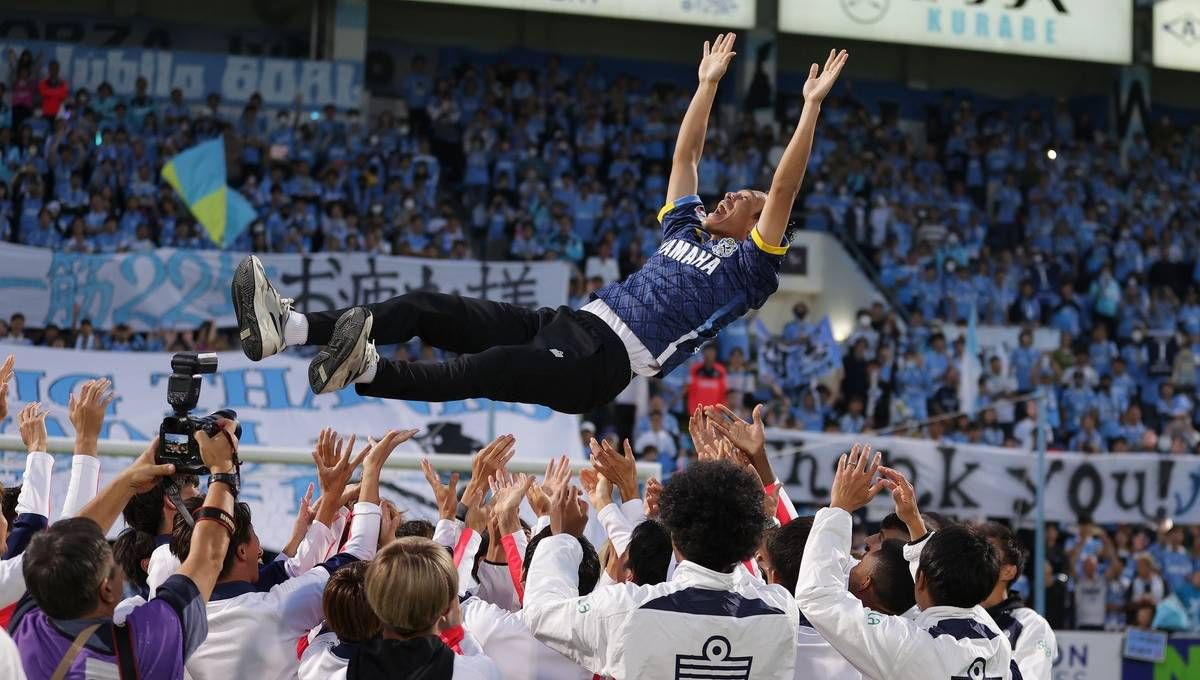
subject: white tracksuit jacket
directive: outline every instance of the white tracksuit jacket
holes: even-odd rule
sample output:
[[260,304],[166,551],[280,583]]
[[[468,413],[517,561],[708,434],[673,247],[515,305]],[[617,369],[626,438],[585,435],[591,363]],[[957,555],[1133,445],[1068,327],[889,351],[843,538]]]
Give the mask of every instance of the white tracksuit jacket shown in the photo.
[[[1012,606],[1012,602],[1006,602],[988,611],[998,629],[1008,638],[1013,651],[1013,656],[1023,680],[1051,680],[1054,660],[1057,653],[1056,637],[1049,623],[1032,608]],[[904,556],[909,562],[914,579],[919,563],[921,552],[934,532],[929,532],[920,542],[904,546]]]
[[1021,674],[1014,673],[1011,647],[995,623],[981,607],[965,608],[938,606],[923,610],[915,621],[903,617],[880,614],[867,608],[847,590],[847,575],[852,528],[851,516],[841,509],[823,508],[817,514],[804,553],[795,597],[809,622],[836,650],[867,677],[877,680],[1017,680]]
[[794,598],[781,586],[763,584],[741,568],[729,573],[716,572],[687,561],[681,562],[669,582],[651,586],[619,584],[597,590],[587,596],[578,597],[578,567],[583,553],[575,537],[558,535],[543,540],[535,553],[527,579],[525,607],[521,615],[537,639],[592,672],[621,680],[669,680],[673,678],[722,678],[726,680],[749,680],[791,678],[794,668],[799,613]]

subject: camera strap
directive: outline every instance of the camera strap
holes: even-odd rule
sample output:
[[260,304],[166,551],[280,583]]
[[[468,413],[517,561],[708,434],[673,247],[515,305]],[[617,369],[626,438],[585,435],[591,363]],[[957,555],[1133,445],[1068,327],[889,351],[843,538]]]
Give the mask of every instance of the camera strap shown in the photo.
[[173,477],[168,477],[163,483],[163,489],[166,496],[171,502],[179,516],[190,526],[194,526],[195,522],[194,518],[186,507],[182,498],[180,488]]

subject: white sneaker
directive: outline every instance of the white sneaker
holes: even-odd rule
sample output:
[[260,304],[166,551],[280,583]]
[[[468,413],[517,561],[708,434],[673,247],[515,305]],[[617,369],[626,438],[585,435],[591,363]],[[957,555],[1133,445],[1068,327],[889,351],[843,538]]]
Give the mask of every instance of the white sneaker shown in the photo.
[[317,394],[334,392],[342,389],[376,366],[380,358],[373,342],[369,339],[373,323],[373,315],[366,307],[355,307],[345,312],[336,322],[329,343],[322,348],[312,360],[309,367],[309,380],[312,391]]
[[261,262],[255,255],[249,255],[237,266],[231,287],[231,295],[237,321],[242,348],[246,356],[254,362],[278,353],[285,348],[283,328],[294,301],[288,298],[281,298],[267,278]]

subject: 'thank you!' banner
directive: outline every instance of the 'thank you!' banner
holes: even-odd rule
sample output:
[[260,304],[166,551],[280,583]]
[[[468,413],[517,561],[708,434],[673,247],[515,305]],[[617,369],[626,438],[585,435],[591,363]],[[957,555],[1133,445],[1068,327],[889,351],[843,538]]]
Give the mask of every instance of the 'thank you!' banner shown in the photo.
[[[827,503],[838,456],[859,440],[883,452],[886,464],[903,472],[914,482],[922,509],[967,517],[1023,518],[1032,515],[1035,501],[1036,455],[1030,451],[977,445],[941,443],[929,440],[768,430],[768,442],[774,468],[794,502],[815,505]],[[1102,523],[1153,521],[1160,517],[1173,518],[1176,523],[1200,523],[1200,457],[1163,454],[1093,454],[1050,452],[1047,460],[1046,519],[1071,524],[1085,514]],[[869,507],[875,517],[890,512],[891,500],[884,494]]]
[[[31,326],[71,326],[77,304],[79,317],[90,319],[97,328],[105,329],[125,323],[135,330],[193,329],[209,319],[221,327],[236,326],[229,289],[234,270],[244,254],[221,251],[163,249],[111,255],[82,255],[0,243],[0,318],[23,312]],[[317,254],[302,255],[264,254],[259,256],[282,296],[294,298],[299,311],[321,311],[376,302],[414,290],[450,293],[532,307],[555,307],[566,304],[569,270],[564,262],[495,262],[434,260],[355,253]]]
[[97,47],[75,44],[29,41],[0,41],[0,55],[10,48],[17,52],[27,49],[49,61],[60,62],[63,77],[73,90],[85,87],[94,94],[101,83],[109,82],[118,98],[126,98],[134,94],[137,78],[145,77],[150,97],[166,101],[173,89],[180,89],[186,103],[203,103],[209,94],[219,94],[223,105],[246,104],[254,93],[260,94],[266,107],[293,107],[298,95],[306,106],[331,104],[340,109],[360,108],[363,92],[363,67],[361,63],[305,60],[117,47]]

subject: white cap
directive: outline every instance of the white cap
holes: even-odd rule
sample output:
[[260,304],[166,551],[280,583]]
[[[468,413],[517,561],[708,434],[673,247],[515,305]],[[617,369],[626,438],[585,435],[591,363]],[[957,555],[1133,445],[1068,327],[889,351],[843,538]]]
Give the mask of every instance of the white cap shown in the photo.
[[595,434],[596,430],[595,425],[590,421],[584,421],[580,427],[580,432],[589,431]]

